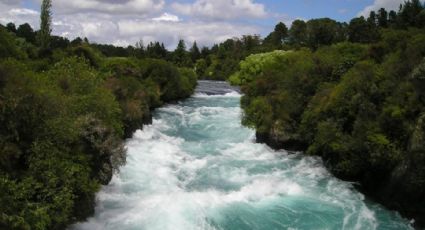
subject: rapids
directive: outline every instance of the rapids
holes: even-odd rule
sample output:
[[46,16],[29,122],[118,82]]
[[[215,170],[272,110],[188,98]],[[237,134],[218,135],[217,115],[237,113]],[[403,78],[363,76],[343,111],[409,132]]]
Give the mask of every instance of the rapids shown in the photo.
[[74,225],[70,229],[81,230],[136,230],[140,229],[157,230],[227,229],[231,230],[246,229],[262,229],[266,230],[279,229],[411,229],[409,221],[371,201],[354,189],[353,184],[336,179],[327,171],[318,157],[305,156],[300,153],[289,154],[285,151],[274,151],[265,145],[255,143],[255,132],[241,125],[240,93],[224,83],[200,81],[197,92],[193,97],[179,103],[166,106],[155,111],[153,123],[136,132],[126,143],[128,151],[127,163],[108,185],[97,194],[96,214],[86,222]]

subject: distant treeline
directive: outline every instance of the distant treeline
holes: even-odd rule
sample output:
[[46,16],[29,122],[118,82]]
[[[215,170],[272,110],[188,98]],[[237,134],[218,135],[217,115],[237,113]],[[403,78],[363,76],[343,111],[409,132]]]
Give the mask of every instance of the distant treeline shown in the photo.
[[[58,48],[63,49],[72,46],[85,44],[97,50],[106,57],[126,57],[163,59],[180,67],[193,68],[200,79],[225,80],[237,70],[239,62],[251,54],[266,52],[278,49],[285,50],[296,49],[307,47],[314,50],[320,47],[346,41],[357,43],[372,43],[381,40],[381,29],[405,29],[411,26],[421,28],[425,26],[425,13],[419,0],[413,0],[401,5],[398,11],[387,11],[382,8],[376,12],[372,11],[368,17],[360,17],[352,19],[349,23],[336,21],[329,18],[314,19],[307,21],[295,20],[289,28],[283,23],[278,23],[273,31],[263,39],[258,35],[245,35],[240,38],[232,38],[211,47],[199,47],[195,41],[189,48],[184,40],[180,40],[175,50],[169,51],[165,48],[164,44],[159,42],[151,42],[145,45],[142,40],[133,46],[123,47],[99,44],[90,44],[87,38],[77,38],[71,41],[66,38],[56,36],[52,36],[50,49],[54,50]],[[17,27],[12,23],[6,25],[7,30],[26,40],[29,44],[36,44],[37,32],[33,30],[29,24],[24,24]]]
[[[393,10],[388,15],[383,8],[378,13],[372,12],[369,18],[355,18],[347,25],[335,22],[329,19],[319,19],[306,22],[295,21],[281,45],[282,50],[251,55],[240,63],[239,70],[228,79],[233,83],[240,85],[244,94],[241,100],[243,111],[243,124],[256,129],[258,141],[263,141],[274,147],[292,150],[303,150],[306,154],[321,156],[332,173],[340,178],[351,181],[360,182],[359,189],[371,195],[377,200],[411,218],[415,218],[417,225],[425,225],[425,51],[425,8],[419,1],[407,1],[396,14]],[[304,31],[298,34],[294,41],[294,31]]]

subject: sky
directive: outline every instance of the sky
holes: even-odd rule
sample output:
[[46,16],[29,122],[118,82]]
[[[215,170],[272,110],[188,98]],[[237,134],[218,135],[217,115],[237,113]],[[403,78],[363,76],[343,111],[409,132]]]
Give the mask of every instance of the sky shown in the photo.
[[[202,46],[210,46],[230,38],[237,37],[248,34],[258,34],[264,36],[271,32],[278,22],[284,22],[289,28],[293,20],[300,19],[307,20],[313,18],[328,17],[340,21],[348,21],[354,17],[362,15],[368,15],[370,10],[376,10],[383,7],[389,10],[396,9],[405,0],[178,0],[174,1],[168,0],[52,0],[53,5],[52,14],[53,34],[67,37],[71,39],[78,37],[87,37],[91,42],[112,44],[122,46],[133,45],[141,40],[145,45],[152,41],[162,41],[168,49],[174,49],[179,40],[183,39],[189,44],[195,41]],[[17,25],[27,22],[35,29],[39,29],[39,15],[41,0],[0,0],[0,23],[5,24],[12,21]]]

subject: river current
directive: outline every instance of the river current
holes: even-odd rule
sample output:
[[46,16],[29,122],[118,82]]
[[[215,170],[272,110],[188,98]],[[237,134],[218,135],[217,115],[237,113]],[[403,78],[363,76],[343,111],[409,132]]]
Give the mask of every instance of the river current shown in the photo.
[[291,154],[285,151],[275,151],[263,144],[255,143],[255,131],[241,126],[240,94],[225,83],[200,81],[195,96],[176,104],[168,105],[157,110],[154,115],[153,123],[136,132],[126,143],[128,151],[127,163],[97,195],[96,214],[86,222],[73,225],[72,230],[198,230],[221,229],[225,230],[322,229],[372,229],[393,230],[411,229],[409,221],[373,202],[354,189],[353,184],[339,180],[331,175],[318,157],[305,156],[301,153]]

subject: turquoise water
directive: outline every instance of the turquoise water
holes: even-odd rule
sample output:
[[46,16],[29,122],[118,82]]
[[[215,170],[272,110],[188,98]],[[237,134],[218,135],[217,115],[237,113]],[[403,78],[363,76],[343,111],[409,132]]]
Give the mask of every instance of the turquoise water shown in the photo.
[[[254,131],[240,126],[241,110],[239,106],[240,96],[237,92],[229,92],[227,85],[200,81],[200,88],[195,96],[178,104],[166,106],[157,110],[152,125],[146,126],[143,131],[137,131],[127,143],[128,153],[127,163],[113,179],[109,185],[104,187],[97,195],[96,215],[87,222],[74,225],[72,229],[102,230],[107,229],[132,230],[145,229],[149,230],[234,229],[318,229],[412,229],[409,225],[409,221],[375,203],[369,201],[349,183],[338,180],[327,171],[319,158],[294,154],[290,155],[284,151],[275,151],[262,144],[256,144]],[[212,87],[218,87],[223,95],[208,96],[199,92]]]

